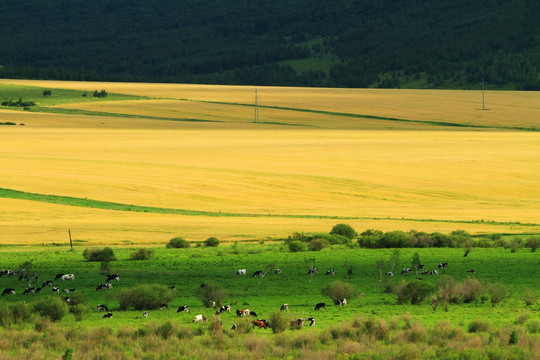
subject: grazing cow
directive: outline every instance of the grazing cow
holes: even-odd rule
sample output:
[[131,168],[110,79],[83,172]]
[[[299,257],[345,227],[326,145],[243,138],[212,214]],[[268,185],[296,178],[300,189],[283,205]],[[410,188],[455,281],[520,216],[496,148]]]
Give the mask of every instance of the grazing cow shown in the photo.
[[168,289],[172,291],[175,291],[176,290],[176,286],[169,286],[169,288]]
[[245,276],[247,272],[247,270],[245,269],[238,269],[236,275],[239,276]]
[[39,287],[37,289],[36,287],[35,293],[38,294],[42,293],[42,289],[43,288]]
[[62,275],[60,279],[61,281],[74,280],[74,274],[66,274]]
[[53,285],[52,281],[48,280],[46,281],[44,281],[42,285],[42,287],[50,286],[54,286]]
[[200,288],[204,288],[208,285],[206,283],[202,283],[200,286]]
[[324,303],[319,303],[315,305],[315,309],[314,309],[315,311],[319,310],[323,309],[321,310],[325,310],[326,304]]
[[393,276],[393,272],[388,272],[384,275],[389,276]]
[[16,293],[15,289],[11,288],[7,288],[3,291],[2,296],[3,296],[7,294],[10,295],[16,295]]
[[473,269],[471,269],[466,272],[468,273],[475,274],[475,270]]
[[65,298],[64,296],[64,300],[66,304],[67,305],[69,305],[67,306],[71,305],[71,300],[70,298],[66,296]]
[[250,314],[250,310],[248,309],[243,309],[241,310],[236,310],[236,313],[238,317],[247,316],[251,315]]
[[54,280],[58,280],[62,278],[63,275],[64,277],[64,274],[63,274],[59,273],[61,274],[57,274],[54,279]]
[[311,317],[306,319],[307,321],[311,321],[310,322],[309,326],[311,327],[315,325],[315,318]]
[[319,274],[318,273],[318,268],[315,268],[313,267],[309,269],[307,275]]
[[97,285],[96,291],[104,290],[113,288],[112,287],[112,284],[108,283],[101,283]]
[[231,312],[231,308],[230,305],[224,305],[222,306],[221,306],[219,310],[219,314],[223,313],[224,312]]
[[329,270],[324,274],[327,275],[335,275],[335,274],[334,270]]
[[69,293],[71,291],[68,289],[63,289],[62,291],[65,293]]
[[347,305],[347,301],[344,297],[343,299],[338,300],[338,304],[337,305],[343,306]]
[[107,277],[106,282],[112,281],[113,280],[117,280],[115,281],[119,282],[119,274],[107,274],[106,277]]
[[304,323],[304,319],[300,318],[299,319],[291,321],[290,324],[290,328],[293,329],[299,329],[303,327]]
[[185,311],[185,312],[189,313],[189,306],[180,306],[177,311],[177,313]]
[[429,273],[429,271],[428,270],[424,270],[420,273],[423,275],[428,275]]
[[109,313],[111,312],[104,314],[103,318],[113,318],[113,313]]
[[35,293],[34,287],[28,287],[24,290],[23,295],[32,294],[30,293]]
[[106,311],[108,312],[109,310],[106,304],[99,304],[96,306],[97,308],[98,313],[100,311]]
[[428,275],[438,275],[438,271],[436,270],[433,270],[429,271]]
[[420,269],[424,269],[425,265],[423,264],[419,264],[417,268],[417,269],[422,270]]
[[74,288],[70,289],[68,289],[70,293],[71,292],[76,292],[76,289]]
[[249,315],[253,317],[257,317],[258,316],[255,311],[251,311],[250,309]]
[[60,288],[58,287],[53,287],[52,290],[53,293],[58,294],[60,292]]
[[438,266],[439,269],[447,268],[448,266],[448,262],[442,262],[444,263],[440,263]]
[[263,276],[263,272],[260,270],[256,271],[255,271],[252,276],[253,277],[257,277],[257,276],[261,277]]
[[168,304],[162,303],[160,303],[159,306],[160,310],[167,309],[168,309]]
[[195,323],[198,322],[206,322],[207,320],[207,319],[204,315],[198,314],[200,315],[196,315],[194,319],[191,321]]
[[237,330],[238,327],[237,324],[233,324],[231,328],[231,330]]
[[146,320],[148,317],[148,312],[146,311],[143,312],[143,316]]
[[270,325],[267,320],[262,319],[258,319],[254,321],[253,320],[252,324],[257,327],[259,328],[263,328],[265,329],[270,327]]
[[289,305],[287,304],[282,304],[280,308],[280,311],[288,311],[289,309]]
[[274,272],[274,274],[278,275],[281,274],[281,269],[275,269]]
[[409,268],[405,268],[401,271],[401,275],[405,274],[409,274],[411,273],[411,269]]

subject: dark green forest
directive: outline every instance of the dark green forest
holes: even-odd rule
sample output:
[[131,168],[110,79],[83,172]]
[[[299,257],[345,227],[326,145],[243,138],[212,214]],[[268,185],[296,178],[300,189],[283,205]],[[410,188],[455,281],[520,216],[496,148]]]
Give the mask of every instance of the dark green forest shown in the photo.
[[230,0],[186,0],[182,1],[164,0],[94,0],[0,1],[0,77],[67,80],[120,81],[342,87],[427,88],[478,88],[482,78],[489,87],[496,89],[540,90],[540,0],[359,0],[325,1],[299,0]]

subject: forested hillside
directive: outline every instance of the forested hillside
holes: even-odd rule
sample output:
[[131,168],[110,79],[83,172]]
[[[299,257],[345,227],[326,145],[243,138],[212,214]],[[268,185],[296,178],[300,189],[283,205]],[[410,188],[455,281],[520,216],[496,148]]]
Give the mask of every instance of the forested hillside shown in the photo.
[[492,88],[540,90],[540,1],[536,0],[354,0],[346,1],[278,0],[269,1],[255,0],[188,0],[184,1],[162,0],[92,0],[26,0],[19,2],[0,2],[0,77],[18,77],[44,79],[173,82],[349,87],[477,88],[482,78]]

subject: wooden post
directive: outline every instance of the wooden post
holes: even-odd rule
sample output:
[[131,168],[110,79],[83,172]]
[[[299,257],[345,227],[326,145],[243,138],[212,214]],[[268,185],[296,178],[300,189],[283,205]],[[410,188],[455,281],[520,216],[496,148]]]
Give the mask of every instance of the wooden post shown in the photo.
[[71,250],[70,251],[74,250],[73,249],[72,240],[70,229],[68,229],[69,238],[70,242],[70,246]]

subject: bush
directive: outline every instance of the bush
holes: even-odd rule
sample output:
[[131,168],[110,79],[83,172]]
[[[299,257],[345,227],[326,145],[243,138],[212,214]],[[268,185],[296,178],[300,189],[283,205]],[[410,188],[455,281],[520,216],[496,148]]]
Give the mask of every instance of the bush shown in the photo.
[[348,301],[358,295],[359,295],[359,291],[352,285],[346,282],[340,281],[333,281],[321,290],[322,295],[329,297],[333,300],[334,303],[338,303],[342,299],[347,299]]
[[471,322],[468,327],[468,332],[471,333],[485,332],[489,332],[491,328],[491,323],[487,320],[482,319],[478,319]]
[[19,302],[11,304],[0,304],[0,326],[7,327],[13,323],[21,323],[29,321],[32,313],[31,307],[27,304],[23,302]]
[[106,90],[101,90],[99,93],[96,89],[93,94],[94,97],[103,98],[107,97],[108,94]]
[[474,278],[468,278],[464,280],[461,288],[463,300],[465,303],[475,302],[484,292],[484,288],[482,284],[478,280]]
[[289,251],[292,252],[302,252],[307,250],[307,245],[301,241],[296,240],[294,241],[289,242],[288,247],[289,245]]
[[398,284],[395,289],[396,294],[399,303],[406,303],[410,301],[412,305],[413,304],[418,304],[422,302],[429,296],[434,292],[434,287],[430,284],[426,282],[418,281],[414,281],[406,283],[403,282]]
[[509,292],[507,287],[503,284],[499,283],[492,283],[487,285],[487,287],[488,291],[491,296],[491,303],[493,307],[500,302],[509,296]]
[[387,248],[399,248],[410,247],[412,243],[411,238],[412,238],[411,234],[401,231],[393,231],[385,233],[379,240],[380,247]]
[[217,306],[221,306],[224,302],[227,295],[227,291],[220,286],[216,284],[205,284],[205,286],[201,286],[196,289],[195,294],[203,303],[207,307]]
[[204,245],[207,247],[218,247],[220,243],[219,239],[218,239],[215,237],[210,237],[204,241]]
[[132,306],[136,310],[148,310],[157,309],[162,304],[170,304],[174,298],[174,292],[169,290],[166,285],[158,284],[139,284],[127,289],[122,289],[119,295],[119,305],[121,310],[125,310]]
[[351,226],[347,224],[341,223],[342,224],[338,224],[334,225],[330,232],[330,234],[332,234],[344,236],[351,240],[357,236],[356,232]]
[[38,313],[43,317],[47,317],[54,322],[61,320],[67,313],[67,307],[64,301],[59,297],[48,297],[37,300],[33,305],[33,310]]
[[532,253],[533,252],[536,252],[537,249],[540,245],[540,238],[539,236],[535,236],[527,239],[526,246],[531,248]]
[[176,237],[171,239],[170,239],[169,243],[166,246],[166,248],[188,248],[190,247],[190,243],[181,237]]
[[330,243],[325,239],[319,238],[321,239],[315,239],[310,242],[308,246],[310,251],[319,251],[330,246]]
[[528,288],[523,288],[520,294],[521,299],[524,301],[527,306],[533,305],[536,301],[536,295],[534,290],[530,288],[526,287]]
[[130,259],[133,260],[148,260],[152,258],[153,256],[153,250],[145,249],[141,248],[136,250],[132,253],[130,255]]
[[272,312],[269,317],[268,320],[271,329],[274,334],[281,333],[287,329],[289,325],[289,318],[286,313],[279,311],[281,312]]
[[108,247],[106,247],[101,250],[95,249],[88,249],[88,248],[83,251],[83,256],[87,261],[94,262],[106,262],[113,261],[117,260],[112,249]]
[[444,302],[445,304],[452,303],[459,303],[462,299],[463,294],[461,285],[452,277],[450,276],[444,276],[439,278],[436,283],[438,300]]

